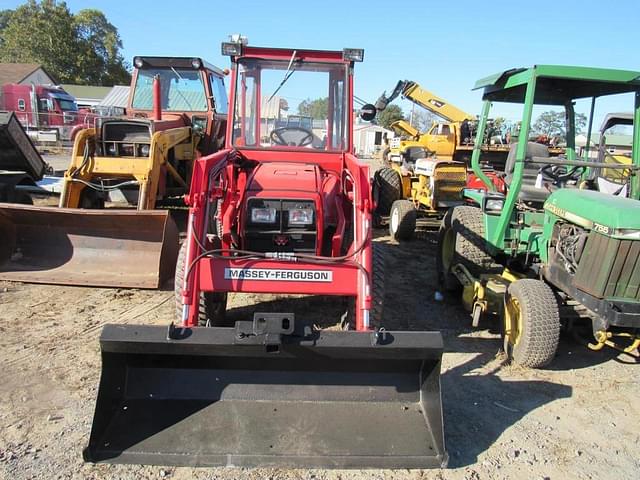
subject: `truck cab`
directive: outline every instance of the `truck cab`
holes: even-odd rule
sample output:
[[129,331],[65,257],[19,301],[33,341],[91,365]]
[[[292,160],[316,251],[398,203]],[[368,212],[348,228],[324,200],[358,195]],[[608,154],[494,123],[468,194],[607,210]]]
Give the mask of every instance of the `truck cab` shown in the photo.
[[7,84],[2,86],[0,93],[0,108],[5,110],[14,111],[18,119],[26,128],[45,129],[56,129],[60,139],[70,139],[73,126],[78,122],[78,108],[75,98],[59,86],[45,85],[31,85]]

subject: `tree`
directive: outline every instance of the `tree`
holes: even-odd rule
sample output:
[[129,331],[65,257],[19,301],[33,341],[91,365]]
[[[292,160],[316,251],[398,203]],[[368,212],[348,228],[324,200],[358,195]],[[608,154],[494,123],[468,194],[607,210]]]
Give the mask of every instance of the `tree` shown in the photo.
[[84,82],[104,85],[110,85],[120,83],[129,83],[130,76],[121,53],[122,43],[116,28],[109,22],[101,11],[93,9],[80,10],[75,16],[74,20],[78,33],[81,50],[78,57],[78,66],[85,67],[80,70],[86,77]]
[[328,119],[328,97],[312,100],[308,99],[303,100],[298,106],[298,113],[303,116],[309,116],[315,119]]
[[[565,113],[562,111],[547,111],[540,114],[540,115],[532,126],[532,133],[536,135],[545,135],[550,138],[555,137],[560,137],[564,138],[566,135],[566,128]],[[587,121],[586,115],[580,113],[576,113],[575,118],[576,134],[581,133],[586,125]]]
[[392,104],[388,106],[383,110],[377,114],[377,119],[379,124],[385,128],[389,128],[392,123],[398,120],[404,120],[405,117],[400,107]]
[[420,109],[422,110],[415,110],[411,116],[412,126],[421,132],[424,132],[428,130],[437,118],[437,116],[430,112]]
[[54,0],[29,1],[13,10],[0,12],[0,62],[39,63],[61,83],[94,83],[102,85],[117,83],[129,83],[130,76],[121,54],[122,43],[115,27],[107,21],[106,17],[99,10],[84,10],[73,16],[65,3]]

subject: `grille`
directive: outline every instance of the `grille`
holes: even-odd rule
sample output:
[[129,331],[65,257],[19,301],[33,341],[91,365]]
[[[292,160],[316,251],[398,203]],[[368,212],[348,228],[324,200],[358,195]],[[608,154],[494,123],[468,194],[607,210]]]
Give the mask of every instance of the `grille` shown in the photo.
[[[251,198],[248,202],[246,227],[245,228],[244,243],[245,249],[260,252],[284,252],[315,253],[317,236],[316,229],[316,215],[314,201],[296,200],[265,199]],[[313,208],[313,224],[307,226],[289,225],[288,218],[288,210],[297,208]],[[276,212],[276,217],[273,224],[251,223],[251,208],[273,208]]]
[[460,200],[460,193],[466,186],[466,171],[464,167],[458,166],[439,166],[434,173],[434,183],[435,189],[434,196],[438,198],[438,201],[455,200]]
[[575,285],[579,289],[598,298],[615,298],[631,300],[640,300],[640,241],[615,239],[591,231],[579,263],[575,278]]

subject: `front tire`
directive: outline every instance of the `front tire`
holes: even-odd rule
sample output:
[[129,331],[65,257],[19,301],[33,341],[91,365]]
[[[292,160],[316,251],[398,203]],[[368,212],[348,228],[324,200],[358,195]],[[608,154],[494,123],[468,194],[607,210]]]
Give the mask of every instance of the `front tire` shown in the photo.
[[416,227],[416,223],[417,213],[412,202],[405,200],[397,200],[392,204],[389,222],[389,231],[391,236],[398,241],[410,240]]
[[[216,292],[201,292],[198,307],[198,327],[214,326],[218,327],[233,326],[235,322],[231,322],[226,318],[227,294]],[[182,289],[185,271],[186,253],[187,242],[185,241],[180,248],[176,264],[174,286],[177,320],[180,325],[182,322],[182,311],[184,305],[182,301]]]
[[505,352],[510,360],[522,366],[532,368],[540,368],[549,364],[555,356],[558,347],[560,331],[560,320],[557,300],[551,288],[544,282],[534,279],[522,279],[514,282],[510,285],[505,296],[505,301],[502,323],[503,344]]

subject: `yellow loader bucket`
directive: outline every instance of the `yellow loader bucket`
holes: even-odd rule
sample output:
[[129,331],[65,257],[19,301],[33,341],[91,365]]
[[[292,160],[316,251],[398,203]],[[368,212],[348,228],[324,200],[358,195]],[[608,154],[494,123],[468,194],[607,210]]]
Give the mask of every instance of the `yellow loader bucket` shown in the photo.
[[167,279],[173,276],[178,247],[178,236],[177,227],[167,211],[103,210],[82,210],[0,203],[0,279],[23,282],[108,287],[157,288]]

